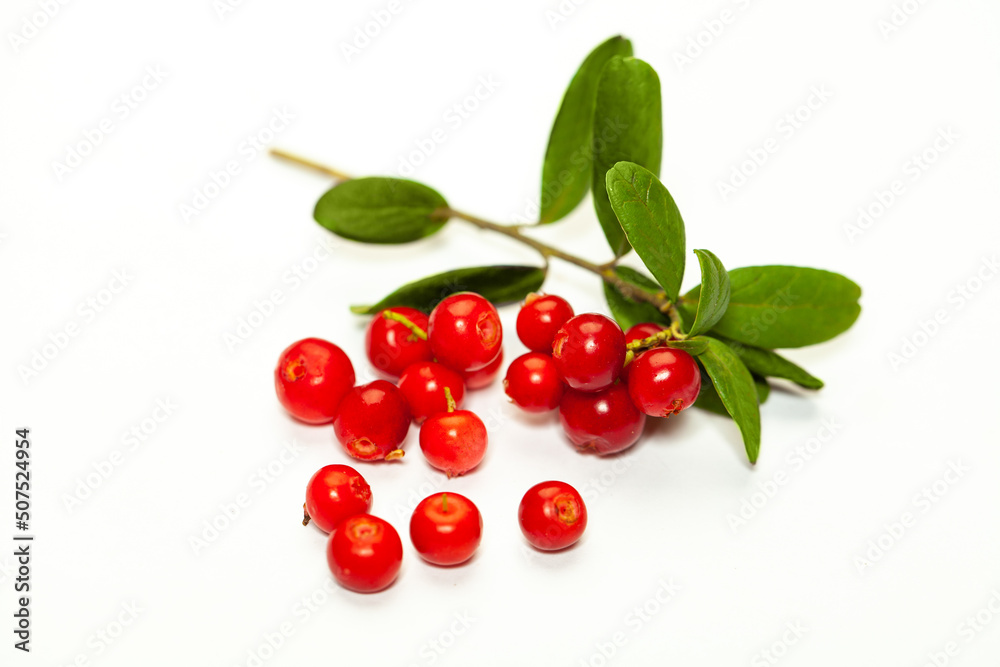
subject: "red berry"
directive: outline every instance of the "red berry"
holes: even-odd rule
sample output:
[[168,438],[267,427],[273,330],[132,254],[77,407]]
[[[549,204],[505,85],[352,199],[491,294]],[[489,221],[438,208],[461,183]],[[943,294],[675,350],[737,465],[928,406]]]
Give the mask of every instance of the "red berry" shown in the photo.
[[444,472],[450,477],[461,475],[476,467],[484,457],[487,446],[487,431],[481,419],[471,411],[458,410],[451,412],[443,412],[433,415],[426,420],[420,430],[419,440],[421,449],[430,465]]
[[334,425],[335,435],[348,454],[357,459],[369,461],[400,458],[404,453],[398,447],[406,437],[410,420],[409,408],[406,400],[396,386],[385,380],[376,380],[368,384],[356,387],[343,398]]
[[668,328],[659,324],[647,322],[637,324],[629,328],[625,333],[625,339],[626,345],[635,341],[641,340],[655,335],[667,329]]
[[479,510],[469,499],[456,493],[437,493],[422,500],[414,510],[410,523],[410,536],[415,549],[424,560],[437,565],[457,565],[470,559],[481,542],[483,523]]
[[465,393],[465,385],[460,375],[454,371],[438,363],[427,361],[415,363],[406,369],[399,380],[398,387],[409,404],[411,416],[418,425],[430,415],[448,410],[448,403],[444,389],[448,388],[457,407],[461,406]]
[[473,390],[484,388],[488,386],[494,382],[499,374],[503,363],[503,350],[501,349],[495,359],[489,364],[481,369],[461,373],[467,388]]
[[554,361],[550,355],[537,352],[529,352],[515,359],[509,366],[504,383],[506,393],[516,405],[528,412],[546,412],[558,407],[563,395],[565,387]]
[[541,550],[556,550],[565,548],[577,542],[583,534],[587,524],[587,511],[582,498],[575,488],[566,483],[557,481],[548,481],[534,485],[524,496],[519,507],[518,518],[522,532],[529,543]]
[[696,361],[686,351],[662,347],[646,350],[632,361],[628,381],[628,390],[634,404],[647,415],[662,417],[668,417],[690,406],[698,396],[701,386],[701,375]]
[[567,320],[574,316],[574,311],[568,302],[560,296],[531,293],[526,298],[517,316],[516,329],[518,336],[524,345],[534,352],[551,353],[554,336]]
[[601,455],[619,452],[633,445],[640,438],[647,417],[632,403],[627,386],[619,383],[600,392],[592,393],[568,389],[563,396],[559,411],[561,424],[569,439],[581,449],[591,450]]
[[564,324],[556,334],[553,345],[553,356],[561,376],[569,387],[582,391],[597,391],[609,386],[620,376],[626,355],[625,340],[622,330],[615,322],[606,316],[594,313],[587,313],[573,317]]
[[[430,345],[426,338],[428,323],[427,315],[415,309],[406,307],[393,307],[383,310],[374,316],[367,327],[365,339],[365,348],[369,360],[376,369],[393,378],[398,378],[407,367],[419,361],[429,361],[433,358]],[[424,333],[422,338],[405,323],[391,318],[404,318]]]
[[372,496],[370,487],[363,477],[354,469],[345,465],[335,464],[325,466],[317,471],[308,482],[306,492],[304,525],[310,521],[322,530],[328,533],[342,520],[350,516],[369,512],[372,505]]
[[502,330],[500,319],[494,306],[482,296],[469,292],[460,292],[447,297],[436,306],[430,315],[428,335],[433,353],[439,362],[459,372],[473,371],[483,368],[493,361],[501,348]]
[[334,578],[344,587],[357,592],[369,593],[385,589],[394,581],[400,570],[402,558],[402,543],[397,532],[388,522],[369,514],[359,514],[340,521],[330,535],[327,545],[327,561]]
[[340,401],[353,386],[355,381],[354,369],[347,355],[337,345],[318,338],[306,338],[291,345],[282,352],[274,373],[277,396],[283,407],[295,417],[304,422],[312,424],[328,423],[334,419]]

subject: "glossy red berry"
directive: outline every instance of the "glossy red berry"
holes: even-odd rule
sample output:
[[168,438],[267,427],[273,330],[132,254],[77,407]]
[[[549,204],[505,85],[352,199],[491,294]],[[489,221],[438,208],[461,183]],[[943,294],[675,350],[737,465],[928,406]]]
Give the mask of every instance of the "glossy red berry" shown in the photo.
[[[365,349],[369,360],[374,367],[389,377],[398,378],[407,367],[417,362],[432,360],[432,354],[430,345],[426,338],[429,317],[416,309],[398,306],[383,310],[372,318],[367,328],[365,338]],[[423,338],[411,328],[415,327],[423,333]]]
[[574,316],[564,324],[556,334],[553,345],[553,357],[563,379],[569,387],[582,391],[598,391],[613,384],[620,376],[626,355],[625,340],[622,330],[613,320],[601,314],[588,313]]
[[587,511],[583,500],[578,491],[567,483],[556,481],[547,481],[535,485],[525,494],[519,506],[518,517],[523,536],[536,548],[547,551],[563,549],[577,542],[583,534],[587,524]]
[[334,578],[344,587],[357,592],[367,593],[380,591],[388,587],[398,575],[402,560],[402,543],[397,532],[388,522],[369,514],[359,514],[343,520],[336,525],[327,542],[327,561]]
[[626,385],[618,383],[600,392],[582,392],[570,389],[565,392],[560,407],[560,421],[567,436],[577,447],[603,455],[621,451],[633,445],[640,438],[647,417],[632,402]]
[[410,421],[409,407],[405,398],[396,386],[385,380],[376,380],[368,384],[356,387],[342,399],[334,425],[335,435],[348,454],[357,459],[370,461],[399,458],[404,454],[399,447],[406,437]]
[[547,354],[536,352],[529,352],[515,359],[508,368],[504,384],[507,396],[522,409],[529,412],[544,412],[552,410],[559,406],[565,387],[553,358]]
[[446,566],[459,564],[468,561],[473,555],[481,542],[483,525],[481,514],[472,501],[456,493],[438,493],[421,500],[412,514],[410,524],[410,536],[415,549],[423,559],[433,564]]
[[430,415],[447,411],[449,405],[446,397],[445,388],[448,388],[457,408],[461,406],[465,395],[465,384],[458,373],[436,362],[425,361],[416,363],[406,369],[399,380],[398,387],[409,404],[411,417],[419,425]]
[[276,393],[281,404],[288,412],[301,421],[312,424],[328,423],[334,419],[339,403],[355,383],[355,372],[349,358],[337,345],[318,338],[306,338],[295,343],[284,350],[279,358],[274,374]]
[[628,390],[634,404],[645,414],[660,417],[669,417],[692,405],[698,396],[701,386],[701,376],[697,363],[690,354],[682,350],[660,347],[643,352],[631,362],[628,383]]
[[475,390],[484,388],[492,384],[496,379],[501,371],[504,358],[502,348],[496,358],[486,366],[481,369],[461,373],[463,379],[467,388],[471,390]]
[[489,365],[496,357],[502,345],[502,327],[496,308],[482,296],[469,292],[460,292],[447,297],[436,306],[430,315],[428,334],[433,353],[439,362],[459,372],[475,371]]
[[554,338],[556,333],[563,325],[567,321],[574,316],[574,311],[568,302],[560,296],[531,293],[526,298],[518,314],[516,322],[516,328],[518,336],[524,345],[534,352],[551,353]]
[[429,464],[444,472],[450,477],[461,475],[476,467],[484,458],[487,446],[487,431],[481,419],[471,411],[459,410],[451,412],[441,412],[429,417],[421,427],[419,439],[421,449]]
[[626,345],[630,343],[644,339],[656,335],[668,328],[659,324],[647,322],[634,325],[625,332],[625,339]]
[[372,505],[372,493],[369,485],[355,469],[341,464],[326,465],[317,471],[308,482],[306,492],[304,525],[311,522],[323,531],[328,533],[342,520],[350,516],[369,512]]

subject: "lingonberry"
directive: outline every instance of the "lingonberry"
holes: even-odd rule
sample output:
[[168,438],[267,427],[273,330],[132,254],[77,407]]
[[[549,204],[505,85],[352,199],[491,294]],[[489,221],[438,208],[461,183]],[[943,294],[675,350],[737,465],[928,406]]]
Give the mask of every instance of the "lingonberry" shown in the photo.
[[503,362],[503,350],[501,349],[494,360],[484,367],[478,370],[462,372],[461,375],[468,389],[473,390],[484,388],[488,386],[494,382],[498,376],[501,370]]
[[344,519],[336,525],[327,542],[327,561],[334,578],[344,587],[357,592],[367,593],[380,591],[388,587],[398,575],[402,560],[402,543],[397,532],[388,522],[369,514],[360,514]]
[[381,311],[370,320],[365,337],[365,348],[369,360],[374,367],[389,377],[398,378],[407,367],[416,362],[432,360],[432,353],[427,337],[428,319],[427,315],[415,309],[407,307],[393,307]]
[[701,375],[697,364],[690,354],[682,350],[660,347],[644,351],[632,361],[628,380],[628,389],[632,402],[647,415],[662,417],[668,417],[690,406],[698,396],[701,386]]
[[620,376],[626,355],[625,339],[621,328],[611,319],[601,314],[586,313],[572,317],[556,333],[553,344],[553,357],[561,376],[569,387],[582,391],[598,391],[613,384]]
[[346,465],[334,464],[322,467],[312,477],[307,484],[303,525],[311,522],[325,532],[329,533],[340,521],[350,516],[369,512],[372,505],[372,495],[370,486],[356,470]]
[[335,435],[348,454],[357,459],[369,461],[400,458],[404,453],[398,448],[405,438],[410,422],[409,408],[405,398],[396,386],[385,380],[376,380],[370,383],[356,387],[342,399],[334,425]]
[[587,511],[583,500],[578,491],[567,483],[556,481],[547,481],[535,485],[525,494],[519,506],[518,517],[521,530],[528,542],[538,549],[549,551],[562,549],[570,546],[579,540],[587,526]]
[[508,368],[504,383],[506,394],[516,405],[528,412],[544,412],[552,410],[560,404],[565,388],[553,358],[547,354],[536,352],[529,352],[515,359]]
[[347,392],[354,386],[355,374],[351,361],[341,349],[333,343],[317,338],[306,338],[295,343],[284,350],[279,358],[274,374],[276,393],[281,404],[291,415],[304,422],[312,424],[329,423],[336,416],[338,405]]
[[529,350],[537,352],[551,353],[555,335],[565,322],[574,316],[574,311],[568,302],[560,296],[531,293],[526,298],[518,314],[516,322],[516,330],[519,338]]
[[421,449],[430,465],[444,472],[450,477],[461,475],[476,467],[483,459],[487,446],[487,431],[481,419],[471,411],[463,410],[454,410],[454,406],[449,406],[449,411],[433,414],[425,421],[420,430],[419,440]]
[[422,423],[427,417],[435,413],[447,411],[448,404],[444,389],[448,388],[457,407],[461,407],[465,394],[465,385],[461,376],[454,371],[438,363],[427,361],[414,363],[404,371],[397,385],[409,404],[411,417],[418,424]]
[[412,514],[410,524],[410,536],[415,549],[423,559],[433,564],[447,566],[469,561],[481,542],[483,525],[481,514],[473,502],[464,496],[454,493],[438,493],[421,500]]
[[460,292],[447,297],[434,308],[429,319],[428,336],[433,353],[439,362],[459,372],[475,371],[489,365],[496,357],[502,345],[502,327],[496,308],[481,295],[469,292]]
[[566,391],[560,404],[560,421],[567,436],[577,447],[603,455],[621,451],[633,445],[640,438],[647,416],[637,408],[630,398],[627,386],[622,383],[616,384],[599,392],[582,392],[570,389]]
[[668,328],[656,323],[647,322],[634,325],[625,332],[625,341],[627,345],[633,342],[645,339],[658,334],[666,330]]

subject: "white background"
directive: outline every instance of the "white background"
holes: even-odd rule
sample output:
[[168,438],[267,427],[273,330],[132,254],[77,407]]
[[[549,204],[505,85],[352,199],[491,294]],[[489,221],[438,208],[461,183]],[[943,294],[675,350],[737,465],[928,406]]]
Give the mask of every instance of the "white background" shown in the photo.
[[[33,484],[32,654],[13,650],[13,546],[0,548],[2,664],[178,665],[284,665],[701,664],[784,665],[926,665],[994,666],[1000,658],[1000,457],[996,378],[999,281],[987,260],[996,261],[1000,132],[998,7],[985,0],[907,2],[906,22],[886,36],[878,25],[894,12],[893,2],[626,2],[540,3],[403,2],[387,27],[348,60],[342,48],[387,4],[249,0],[221,16],[210,0],[152,4],[108,0],[67,3],[44,22],[34,0],[6,0],[0,13],[3,104],[0,108],[0,296],[3,308],[0,396],[2,540],[13,535],[13,430],[31,427]],[[453,206],[503,222],[515,221],[536,201],[542,154],[564,86],[591,47],[620,31],[659,72],[664,93],[664,180],[687,220],[689,247],[710,247],[729,267],[786,262],[840,271],[863,285],[863,314],[853,330],[830,343],[788,353],[829,385],[815,394],[784,386],[763,408],[764,442],[759,464],[751,469],[732,423],[697,411],[655,428],[618,461],[577,455],[549,419],[527,419],[507,404],[498,385],[468,400],[490,423],[490,452],[480,470],[447,482],[414,451],[400,464],[358,466],[374,488],[375,509],[405,536],[404,566],[397,584],[379,595],[355,595],[331,584],[321,532],[298,525],[305,481],[322,464],[347,461],[328,428],[300,425],[281,413],[270,378],[278,352],[297,338],[322,335],[345,348],[364,377],[363,323],[346,310],[418,277],[457,266],[537,260],[528,250],[455,222],[430,240],[392,248],[337,242],[326,261],[310,264],[318,243],[333,241],[310,217],[329,180],[246,149],[279,109],[295,117],[271,142],[357,174],[391,174],[440,126],[446,137],[412,174],[443,192]],[[486,525],[482,549],[466,567],[440,570],[420,562],[406,539],[408,509],[432,488],[463,492],[480,505]],[[526,488],[548,477],[567,480],[588,494],[591,527],[577,548],[548,556],[528,550],[516,525],[516,505]],[[599,262],[608,255],[588,199],[569,219],[537,234]],[[545,287],[570,299],[578,311],[605,310],[597,280],[573,267],[556,265]],[[726,199],[718,186],[771,136],[779,149]],[[903,189],[884,213],[852,240],[844,229],[896,179]],[[231,159],[241,170],[197,216],[180,213]],[[112,131],[68,174],[54,168],[107,117]],[[277,289],[283,301],[233,350],[225,341]],[[244,493],[251,502],[202,549],[191,547],[222,510]],[[481,76],[498,84],[460,124],[448,110],[475,93]],[[503,311],[508,359],[521,353],[510,308]],[[927,150],[937,159],[913,179],[912,159]],[[66,506],[88,477],[99,482],[85,500]],[[778,125],[797,110],[806,120],[791,134]],[[118,270],[129,277],[117,295],[103,292]],[[705,45],[688,64],[676,60],[693,40]],[[891,362],[907,340],[919,346],[903,364]],[[153,430],[158,400],[177,406]],[[125,434],[143,426],[151,433],[131,448]],[[144,98],[123,118],[122,94]],[[91,475],[118,452],[107,479]],[[937,314],[943,323],[926,336],[920,326]],[[20,374],[45,350],[37,376]],[[908,511],[914,519],[901,536],[894,526]],[[830,97],[802,110],[816,88]],[[811,443],[816,453],[804,462],[795,451]],[[297,283],[289,271],[315,268]],[[936,483],[940,498],[919,500]],[[786,483],[762,496],[776,475]],[[952,463],[966,471],[944,481]],[[104,298],[99,314],[85,302]]]

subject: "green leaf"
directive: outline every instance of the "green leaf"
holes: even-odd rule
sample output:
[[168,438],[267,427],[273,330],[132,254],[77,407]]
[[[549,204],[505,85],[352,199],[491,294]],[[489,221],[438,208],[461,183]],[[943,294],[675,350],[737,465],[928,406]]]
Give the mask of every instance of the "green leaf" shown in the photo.
[[352,312],[359,314],[373,314],[391,306],[408,306],[429,313],[438,302],[453,293],[465,291],[477,292],[496,305],[520,301],[530,293],[539,290],[545,278],[545,270],[538,267],[507,265],[457,269],[430,276],[403,286],[388,295],[375,304],[368,306],[351,306]]
[[772,351],[745,344],[719,337],[734,350],[744,363],[753,373],[761,376],[787,379],[805,388],[812,389],[821,389],[824,385],[823,381],[813,376],[804,369],[778,354]]
[[706,350],[708,346],[708,337],[696,336],[684,340],[668,341],[664,344],[668,347],[685,351],[693,356],[697,356],[703,354]]
[[540,223],[554,222],[568,215],[584,198],[591,184],[593,158],[592,143],[594,112],[598,83],[603,67],[613,56],[632,56],[632,44],[627,38],[616,36],[602,43],[589,54],[575,74],[564,95],[550,134],[543,167],[542,177]]
[[720,340],[709,338],[708,349],[698,358],[709,377],[714,388],[730,416],[734,419],[741,432],[749,461],[755,463],[759,454],[761,435],[761,426],[759,408],[759,399],[753,378],[750,372],[733,350]]
[[[726,417],[730,416],[707,374],[702,370],[702,383],[700,393],[694,404],[695,407]],[[752,374],[760,405],[765,403],[770,393],[770,387],[765,378]]]
[[655,175],[644,167],[630,162],[618,162],[605,175],[608,198],[627,240],[662,287],[668,299],[673,302],[677,302],[685,265],[685,239],[684,224],[673,198]]
[[447,207],[447,202],[439,193],[425,185],[410,180],[380,177],[369,177],[344,181],[326,192],[315,205],[314,218],[321,225],[338,235],[348,239],[367,243],[390,244],[411,242],[433,234],[442,228],[447,220],[435,215],[436,210]]
[[[813,268],[773,265],[740,268],[729,271],[731,290],[729,307],[712,331],[738,342],[768,349],[801,347],[826,341],[847,330],[856,320],[861,310],[858,300],[861,294],[860,286],[840,274]],[[677,306],[689,322],[699,304],[701,285],[685,295]]]
[[[670,323],[666,315],[653,305],[649,303],[635,300],[622,294],[617,288],[604,281],[604,294],[610,310],[614,318],[622,329],[626,330],[636,324],[647,322],[658,323],[668,327]],[[663,290],[651,279],[630,267],[618,266],[615,270],[616,275],[625,282],[654,294]]]
[[702,278],[700,298],[697,307],[695,319],[688,333],[694,335],[709,330],[725,315],[730,299],[730,283],[728,274],[721,262],[714,254],[707,250],[697,250],[693,251],[698,257]]
[[639,59],[614,57],[604,67],[598,84],[593,123],[593,173],[592,190],[595,210],[610,246],[618,257],[628,252],[629,246],[610,203],[606,186],[606,173],[618,162],[626,161],[641,165],[654,174],[659,174],[662,154],[662,115],[659,78],[651,66]]

